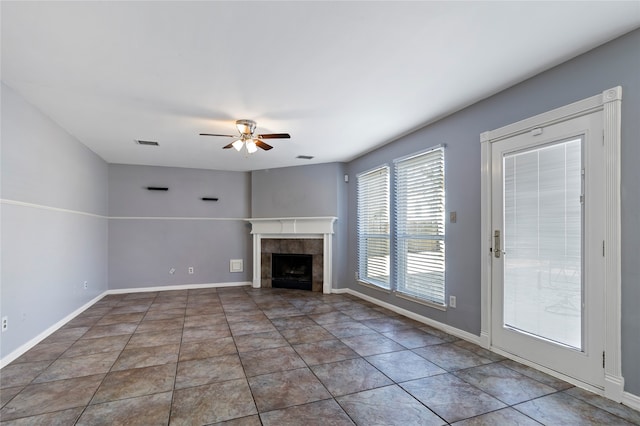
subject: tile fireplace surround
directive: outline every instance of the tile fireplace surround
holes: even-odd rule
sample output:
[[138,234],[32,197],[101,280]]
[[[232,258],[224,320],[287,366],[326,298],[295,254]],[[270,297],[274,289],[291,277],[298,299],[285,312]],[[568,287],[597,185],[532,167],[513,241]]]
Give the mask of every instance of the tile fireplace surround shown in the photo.
[[[322,273],[314,271],[314,291],[319,290],[320,283],[316,284],[316,278],[322,277],[321,291],[326,294],[331,293],[332,283],[332,245],[333,225],[337,217],[298,217],[296,218],[258,218],[246,219],[252,224],[253,246],[253,277],[252,282],[253,288],[260,288],[263,284],[263,268],[262,264],[263,258],[263,247],[271,247],[271,251],[275,246],[278,250],[286,248],[286,252],[291,252],[290,247],[301,246],[315,246],[308,241],[318,239],[322,241]],[[272,243],[263,244],[263,239],[267,241],[276,239],[288,240],[277,245]],[[319,260],[318,256],[314,261],[314,269]],[[299,245],[293,240],[302,240]]]
[[307,238],[303,239],[294,239],[284,238],[280,239],[266,238],[262,238],[261,243],[261,288],[272,288],[272,256],[275,254],[303,254],[312,256],[312,291],[323,292],[323,240]]

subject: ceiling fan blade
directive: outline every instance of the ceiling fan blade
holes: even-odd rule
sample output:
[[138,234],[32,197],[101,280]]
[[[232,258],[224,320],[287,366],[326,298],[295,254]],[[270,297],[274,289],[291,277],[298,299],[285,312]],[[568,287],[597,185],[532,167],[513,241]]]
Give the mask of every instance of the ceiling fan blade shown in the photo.
[[198,135],[203,136],[211,136],[222,137],[226,137],[239,138],[239,136],[218,134],[201,133]]
[[259,140],[255,139],[257,140],[254,140],[256,145],[257,146],[266,151],[267,151],[273,148],[272,146],[268,144],[263,141]]
[[271,134],[262,134],[256,136],[261,139],[287,139],[291,138],[290,134],[286,133],[275,133]]
[[233,147],[233,143],[231,143],[223,147],[223,149],[228,149]]

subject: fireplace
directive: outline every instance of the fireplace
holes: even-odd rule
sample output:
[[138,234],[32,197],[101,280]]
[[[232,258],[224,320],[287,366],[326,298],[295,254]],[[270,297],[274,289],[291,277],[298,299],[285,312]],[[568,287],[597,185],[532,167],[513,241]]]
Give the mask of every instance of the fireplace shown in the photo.
[[274,258],[278,256],[284,256],[284,258],[289,258],[301,255],[306,255],[305,260],[310,258],[311,265],[307,269],[307,275],[310,275],[311,286],[310,291],[323,292],[324,275],[323,270],[324,257],[323,252],[323,239],[266,238],[261,240],[260,260],[261,258],[260,287],[268,288],[272,287],[289,288],[299,288],[297,287],[283,287],[285,284],[278,284],[274,283],[279,268]]
[[306,290],[312,291],[312,255],[308,254],[294,254],[272,253],[272,268],[271,281],[272,287],[279,288],[284,288]]
[[247,219],[252,225],[251,233],[253,237],[253,279],[252,283],[254,288],[267,287],[272,287],[272,255],[277,253],[284,254],[312,254],[312,291],[320,291],[324,293],[331,293],[332,285],[332,243],[333,225],[337,217],[299,217],[297,218],[257,218]]

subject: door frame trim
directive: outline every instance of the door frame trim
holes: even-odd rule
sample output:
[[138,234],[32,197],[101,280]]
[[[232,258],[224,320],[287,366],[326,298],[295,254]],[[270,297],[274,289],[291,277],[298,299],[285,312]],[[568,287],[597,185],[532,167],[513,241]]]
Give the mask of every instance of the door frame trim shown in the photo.
[[[572,383],[588,388],[617,402],[622,402],[624,389],[624,378],[621,372],[621,279],[620,172],[621,114],[622,86],[617,86],[599,94],[576,102],[490,131],[484,132],[480,135],[481,149],[481,328],[480,341],[483,348],[492,349],[491,311],[492,271],[491,251],[492,246],[491,231],[492,170],[491,157],[493,143],[520,134],[597,111],[603,111],[603,129],[605,192],[605,289],[605,357],[604,389],[599,389],[574,379]],[[563,380],[568,378],[562,374]]]

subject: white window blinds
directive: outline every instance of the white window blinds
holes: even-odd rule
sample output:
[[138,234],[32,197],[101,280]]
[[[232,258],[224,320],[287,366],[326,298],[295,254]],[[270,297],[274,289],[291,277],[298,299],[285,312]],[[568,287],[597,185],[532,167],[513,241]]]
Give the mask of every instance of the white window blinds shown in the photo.
[[420,154],[396,161],[395,170],[396,207],[395,212],[397,292],[445,306],[445,199],[444,176],[444,147],[441,146]]
[[390,213],[389,201],[390,197],[389,170],[388,166],[384,166],[357,176],[357,223],[358,245],[358,268],[359,280],[371,284],[385,288],[390,290]]
[[504,325],[582,350],[582,310],[579,301],[582,297],[583,282],[582,235],[583,226],[582,185],[582,137],[507,154],[503,157],[504,249],[507,254],[504,258]]

